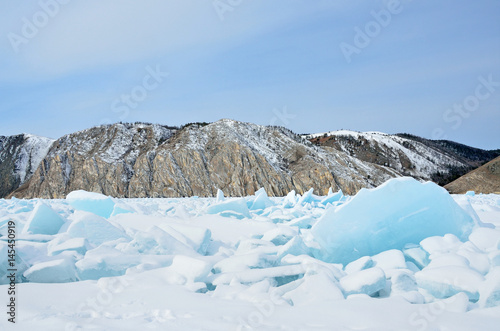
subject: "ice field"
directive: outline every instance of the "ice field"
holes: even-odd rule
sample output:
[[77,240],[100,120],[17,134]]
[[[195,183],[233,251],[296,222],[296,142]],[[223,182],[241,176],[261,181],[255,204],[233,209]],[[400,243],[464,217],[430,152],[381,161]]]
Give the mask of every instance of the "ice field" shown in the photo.
[[8,279],[7,268],[9,221],[15,221],[17,278],[16,291],[17,316],[15,325],[7,321],[6,304],[0,320],[0,330],[386,330],[500,330],[500,195],[451,195],[433,183],[421,183],[408,177],[390,180],[376,189],[364,189],[351,198],[335,191],[324,197],[307,192],[301,196],[292,192],[283,198],[269,198],[262,188],[253,196],[226,199],[220,190],[216,198],[148,199],[117,199],[82,191],[73,192],[64,200],[0,200],[0,297],[7,304]]

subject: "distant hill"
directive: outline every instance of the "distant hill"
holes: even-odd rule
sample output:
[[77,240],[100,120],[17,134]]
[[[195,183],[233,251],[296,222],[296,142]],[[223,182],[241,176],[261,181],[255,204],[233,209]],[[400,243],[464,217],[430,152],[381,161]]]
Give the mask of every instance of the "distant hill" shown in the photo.
[[446,189],[451,193],[458,194],[462,194],[468,191],[473,191],[477,193],[482,193],[487,194],[492,193],[496,193],[500,194],[500,157],[497,158],[470,172],[445,186]]
[[361,132],[346,130],[340,130],[323,133],[304,135],[302,136],[318,146],[335,148],[364,161],[392,168],[403,175],[423,180],[431,180],[441,185],[446,184],[500,155],[500,150],[488,151],[445,140],[431,140],[408,134],[389,134],[378,132]]

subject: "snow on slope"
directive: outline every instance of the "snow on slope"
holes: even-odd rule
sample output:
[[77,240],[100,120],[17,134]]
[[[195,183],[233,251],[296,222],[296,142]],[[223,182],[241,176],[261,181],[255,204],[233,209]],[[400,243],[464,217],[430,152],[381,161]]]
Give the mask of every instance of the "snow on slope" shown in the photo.
[[281,196],[292,190],[302,193],[313,187],[316,193],[326,194],[329,187],[352,194],[363,187],[374,187],[393,177],[397,177],[401,174],[389,168],[365,162],[335,149],[317,147],[288,130],[280,127],[263,126],[226,119],[206,125],[190,125],[178,130],[171,130],[166,127],[135,124],[118,124],[93,128],[62,137],[56,141],[44,161],[45,168],[37,171],[25,189],[12,193],[17,197],[62,198],[72,191],[82,189],[119,197],[152,197],[213,196],[219,188],[232,197],[252,194],[263,185],[270,195]]
[[[59,148],[65,151],[74,151],[80,155],[84,156],[96,154],[105,162],[110,163],[115,163],[125,159],[136,159],[141,151],[149,141],[154,141],[157,145],[159,141],[168,139],[172,136],[173,130],[155,124],[151,125],[138,123],[139,124],[123,124],[105,125],[76,132],[62,137],[58,140]],[[151,128],[154,137],[148,137],[145,128]]]
[[[0,254],[6,254],[6,220],[15,220],[17,225],[18,285],[18,319],[15,330],[134,330],[141,329],[196,330],[361,330],[496,330],[500,321],[500,195],[450,196],[441,188],[425,189],[436,184],[423,184],[404,178],[392,180],[382,188],[369,191],[383,199],[395,194],[401,201],[384,201],[384,209],[367,204],[363,195],[350,197],[335,192],[323,198],[308,192],[301,196],[291,193],[283,198],[269,198],[262,189],[253,196],[238,198],[219,198],[155,199],[115,199],[77,191],[67,200],[0,200]],[[352,219],[360,203],[370,209],[365,217],[397,235],[402,219],[419,223],[418,212],[426,202],[442,215],[468,215],[437,229],[430,227],[418,230],[428,233],[420,242],[406,233],[408,244],[402,248],[383,234],[372,233],[370,249],[358,260],[324,262],[325,250],[317,241],[335,228],[338,221],[330,215],[343,210],[342,219]],[[476,225],[462,239],[447,232],[471,221]],[[372,230],[368,222],[357,224],[357,232],[369,236]],[[6,266],[0,266],[0,281],[5,283]],[[366,243],[350,238],[354,249]],[[313,230],[320,223],[330,223],[321,231]],[[10,327],[4,317],[0,322],[2,330]],[[445,204],[433,203],[446,196],[449,201]],[[6,293],[8,285],[0,285],[0,292]],[[393,218],[384,217],[392,211],[397,212]],[[404,231],[411,231],[411,227],[404,226]],[[414,194],[420,198],[414,204]],[[51,231],[43,231],[43,224]]]
[[[447,173],[451,167],[462,167],[467,165],[452,157],[436,150],[417,141],[401,137],[380,132],[361,132],[346,130],[339,130],[306,135],[301,136],[306,139],[329,137],[335,139],[341,150],[354,157],[364,158],[361,152],[370,150],[375,152],[379,155],[383,155],[387,160],[383,165],[388,166],[403,174],[426,180],[430,180],[433,174],[440,172]],[[361,143],[361,149],[357,146],[352,146],[346,138],[352,138],[356,143]],[[407,164],[403,164],[403,158],[407,158]]]
[[52,144],[56,140],[52,139],[29,134],[24,134],[25,140],[24,144],[20,148],[17,159],[15,164],[15,168],[19,175],[21,183],[23,183],[32,175],[48,152]]
[[277,170],[284,170],[289,173],[288,166],[283,157],[291,154],[297,146],[304,149],[307,158],[317,163],[325,165],[338,177],[346,181],[353,181],[353,172],[358,175],[363,171],[363,176],[374,179],[377,178],[382,182],[392,177],[398,177],[399,173],[394,173],[392,169],[386,168],[382,171],[372,165],[353,157],[345,153],[332,152],[312,145],[307,143],[305,139],[282,127],[269,127],[227,119],[223,119],[203,128],[204,135],[222,135],[222,138],[228,141],[236,141],[241,145],[246,146],[260,155],[263,155],[268,162]]
[[7,159],[11,159],[14,164],[13,174],[17,175],[22,185],[34,172],[47,153],[50,147],[55,140],[30,134],[19,134],[21,135],[6,137],[0,137],[0,163],[7,161]]
[[30,179],[47,153],[54,141],[48,138],[40,137],[28,134],[21,134],[13,136],[0,136],[0,197],[6,196],[15,189]]

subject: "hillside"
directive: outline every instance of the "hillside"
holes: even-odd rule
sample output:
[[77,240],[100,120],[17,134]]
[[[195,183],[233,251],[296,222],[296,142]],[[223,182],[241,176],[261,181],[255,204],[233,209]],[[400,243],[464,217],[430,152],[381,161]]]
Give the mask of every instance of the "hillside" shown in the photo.
[[500,194],[500,157],[498,157],[493,160],[446,185],[445,187],[450,193],[457,194],[463,194],[468,191],[472,191],[485,194],[494,193]]
[[344,152],[351,156],[374,164],[381,165],[391,168],[401,174],[423,180],[431,180],[441,185],[447,184],[453,180],[500,155],[499,151],[487,151],[448,141],[434,141],[407,134],[400,134],[392,135],[379,132],[360,132],[344,130],[315,134],[302,135],[316,145],[324,147],[328,146]]

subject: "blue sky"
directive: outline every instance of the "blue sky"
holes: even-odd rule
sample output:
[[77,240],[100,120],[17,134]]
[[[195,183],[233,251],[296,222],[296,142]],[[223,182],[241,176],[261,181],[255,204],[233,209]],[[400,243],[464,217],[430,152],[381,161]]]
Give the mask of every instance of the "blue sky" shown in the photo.
[[500,0],[469,1],[393,0],[382,1],[272,0],[144,0],[43,0],[38,1],[3,1],[0,10],[0,136],[26,132],[54,138],[102,123],[143,121],[172,125],[229,118],[266,125],[270,124],[283,125],[298,133],[309,133],[340,129],[394,133],[407,132],[429,138],[444,138],[486,149],[500,148]]

